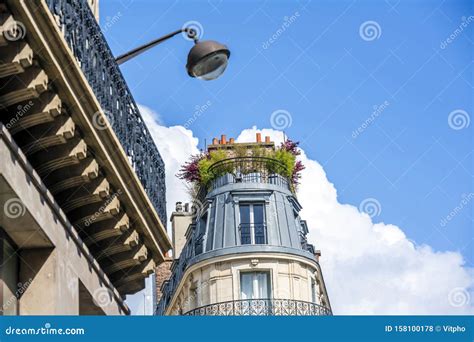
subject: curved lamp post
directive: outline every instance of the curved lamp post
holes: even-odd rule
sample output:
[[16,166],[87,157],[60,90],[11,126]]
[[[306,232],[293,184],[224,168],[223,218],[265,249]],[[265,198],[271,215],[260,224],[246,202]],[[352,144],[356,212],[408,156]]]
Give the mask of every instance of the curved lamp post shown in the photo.
[[126,53],[119,56],[115,59],[119,65],[161,43],[181,33],[185,32],[189,38],[193,40],[195,44],[191,49],[188,55],[186,68],[189,76],[205,80],[212,80],[218,78],[225,70],[227,66],[230,53],[229,49],[226,46],[215,41],[199,41],[197,37],[197,33],[194,29],[188,28],[183,28],[173,32],[134,49]]

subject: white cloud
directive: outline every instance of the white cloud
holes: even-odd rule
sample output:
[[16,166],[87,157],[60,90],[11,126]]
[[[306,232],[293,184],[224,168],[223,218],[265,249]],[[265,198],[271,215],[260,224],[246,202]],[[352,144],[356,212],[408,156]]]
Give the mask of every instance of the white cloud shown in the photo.
[[[454,295],[472,297],[472,293],[461,291],[470,288],[474,285],[472,270],[463,267],[463,257],[457,252],[437,252],[427,245],[415,246],[398,226],[382,223],[373,223],[369,215],[360,212],[355,206],[338,203],[337,192],[333,184],[329,182],[321,165],[316,161],[309,159],[303,151],[301,158],[306,168],[303,172],[298,194],[299,200],[303,207],[301,216],[307,220],[310,232],[307,238],[318,248],[322,250],[321,264],[333,309],[338,314],[463,314],[474,311],[471,303],[460,306],[452,305]],[[254,141],[256,131],[261,131],[263,135],[270,135],[277,143],[282,141],[282,133],[270,129],[258,130],[254,128],[242,131],[237,141]]]
[[[138,105],[139,109],[142,116],[159,149],[161,155],[165,163],[166,169],[167,205],[167,213],[169,214],[174,211],[176,201],[184,201],[188,198],[185,186],[182,181],[175,176],[182,164],[188,159],[190,155],[198,153],[198,139],[193,137],[191,131],[181,126],[167,127],[160,125],[161,120],[158,114],[146,106]],[[133,315],[151,314],[154,310],[146,300],[150,301],[152,285],[149,279],[147,279],[146,288],[136,294],[127,296],[127,303],[131,310]],[[164,222],[166,226],[170,222]]]
[[[329,182],[322,167],[317,161],[309,159],[303,151],[301,158],[306,167],[303,173],[298,197],[303,207],[302,217],[307,220],[310,231],[309,239],[317,248],[322,250],[321,264],[332,306],[335,314],[465,314],[474,312],[472,302],[468,299],[473,297],[472,288],[474,281],[472,270],[464,266],[462,255],[456,252],[439,252],[426,245],[416,246],[398,226],[382,223],[374,223],[367,214],[359,212],[358,208],[352,205],[339,203],[334,185]],[[191,131],[179,126],[169,127],[159,126],[153,119],[153,112],[149,109],[141,105],[141,111],[165,161],[167,169],[167,181],[168,211],[172,212],[175,201],[188,199],[184,184],[174,176],[183,162],[192,154],[197,153],[198,140],[194,138]],[[283,133],[270,129],[258,130],[254,127],[241,132],[236,141],[254,141],[256,132],[271,136],[272,140],[278,143],[283,140]]]
[[139,105],[139,109],[145,122],[157,145],[166,167],[167,206],[167,210],[168,214],[174,211],[176,201],[186,201],[188,198],[185,184],[175,176],[183,163],[188,160],[189,156],[199,152],[198,145],[198,139],[194,137],[192,131],[180,126],[165,127],[160,125],[157,120],[158,114],[146,106]]

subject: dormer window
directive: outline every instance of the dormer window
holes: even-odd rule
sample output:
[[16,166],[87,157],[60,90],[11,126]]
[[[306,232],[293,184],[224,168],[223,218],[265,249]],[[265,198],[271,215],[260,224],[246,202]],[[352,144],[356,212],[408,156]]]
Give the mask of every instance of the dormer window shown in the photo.
[[247,244],[267,244],[266,223],[264,205],[264,203],[242,203],[239,205],[240,223],[239,227],[240,233],[240,239],[242,245]]

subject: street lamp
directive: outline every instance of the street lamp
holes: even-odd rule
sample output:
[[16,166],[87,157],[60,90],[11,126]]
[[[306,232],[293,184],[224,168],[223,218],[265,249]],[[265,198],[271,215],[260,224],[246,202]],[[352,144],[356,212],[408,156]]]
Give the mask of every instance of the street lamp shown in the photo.
[[195,44],[191,49],[188,55],[186,67],[189,76],[205,80],[212,80],[218,78],[225,70],[227,66],[230,53],[229,49],[226,46],[215,41],[199,41],[197,37],[197,31],[191,28],[183,28],[173,32],[134,49],[126,53],[119,56],[115,59],[119,65],[155,46],[179,34],[184,32],[189,38],[193,40]]

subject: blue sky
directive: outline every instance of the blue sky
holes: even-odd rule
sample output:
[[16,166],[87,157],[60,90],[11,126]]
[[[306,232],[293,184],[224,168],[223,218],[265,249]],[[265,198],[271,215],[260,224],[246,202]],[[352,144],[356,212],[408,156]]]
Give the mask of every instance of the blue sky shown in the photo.
[[[116,55],[182,27],[185,22],[196,21],[203,27],[203,39],[212,39],[227,44],[231,51],[230,63],[224,75],[218,80],[207,82],[189,78],[185,70],[186,58],[192,43],[179,36],[124,64],[122,70],[137,102],[157,111],[164,126],[185,125],[199,106],[210,104],[200,117],[188,127],[203,143],[223,133],[231,137],[252,126],[271,128],[271,114],[277,110],[286,110],[291,117],[291,126],[284,128],[287,135],[300,142],[309,157],[319,161],[338,190],[339,201],[357,206],[366,198],[375,198],[381,205],[381,214],[373,219],[402,227],[407,236],[419,244],[427,243],[437,250],[454,250],[462,253],[468,265],[474,265],[472,182],[473,158],[473,124],[467,125],[473,113],[473,74],[474,14],[472,1],[173,1],[101,1],[100,20],[109,44]],[[457,213],[444,226],[441,221],[453,211]],[[374,105],[384,107],[374,115]],[[353,133],[367,121],[359,135]],[[370,35],[370,27],[374,28],[375,36]]]

